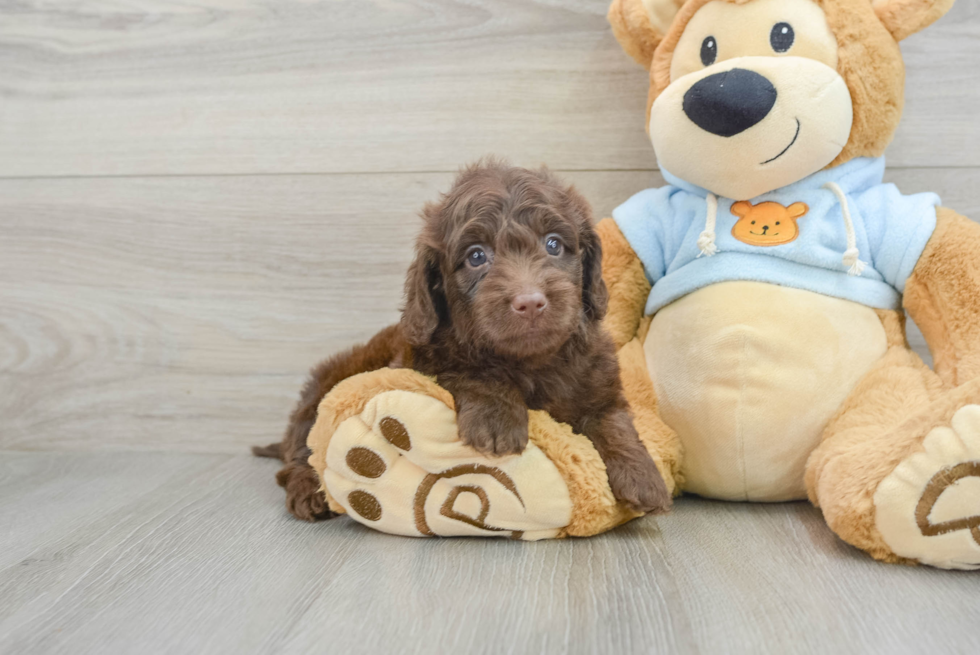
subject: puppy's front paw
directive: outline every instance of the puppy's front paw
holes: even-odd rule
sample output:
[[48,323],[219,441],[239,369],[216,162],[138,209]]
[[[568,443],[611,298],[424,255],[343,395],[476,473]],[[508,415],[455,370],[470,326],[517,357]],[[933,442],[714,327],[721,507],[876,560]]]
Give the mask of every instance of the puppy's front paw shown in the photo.
[[661,475],[653,461],[648,456],[637,460],[618,459],[606,462],[609,484],[615,498],[636,511],[646,513],[665,513],[671,505],[671,496]]
[[457,425],[461,440],[478,451],[489,456],[504,456],[523,452],[528,442],[528,427],[526,410],[508,412],[499,407],[486,406],[472,404],[462,408],[457,417]]
[[293,464],[289,464],[277,473],[277,482],[286,490],[286,506],[289,512],[298,519],[311,522],[331,518],[335,515],[328,507],[325,495],[320,488],[320,481],[316,472],[312,467]]

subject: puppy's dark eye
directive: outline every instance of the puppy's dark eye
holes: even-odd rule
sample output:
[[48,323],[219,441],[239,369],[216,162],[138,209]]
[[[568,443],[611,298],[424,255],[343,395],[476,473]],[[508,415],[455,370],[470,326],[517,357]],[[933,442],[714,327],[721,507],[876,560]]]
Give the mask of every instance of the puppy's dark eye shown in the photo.
[[772,28],[770,36],[770,42],[774,51],[778,53],[785,53],[791,48],[795,40],[795,32],[790,24],[782,22],[777,24]]
[[468,251],[466,260],[468,265],[474,268],[478,268],[487,263],[488,259],[485,250],[479,247],[473,247]]
[[548,236],[545,241],[545,248],[549,255],[556,256],[560,255],[563,251],[563,246],[560,240],[554,236]]
[[715,62],[717,58],[717,44],[716,40],[713,36],[709,36],[704,39],[701,46],[700,57],[704,66],[709,66]]

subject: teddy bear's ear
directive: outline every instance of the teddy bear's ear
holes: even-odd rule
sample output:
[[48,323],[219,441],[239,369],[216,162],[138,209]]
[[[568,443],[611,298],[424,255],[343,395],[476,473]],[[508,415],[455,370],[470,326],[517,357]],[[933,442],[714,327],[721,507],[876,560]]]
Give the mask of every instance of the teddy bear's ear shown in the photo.
[[612,0],[607,17],[616,38],[625,51],[646,69],[650,70],[654,52],[666,33],[684,0]]
[[913,34],[927,27],[940,18],[951,8],[955,0],[871,0],[874,11],[896,41],[900,41]]

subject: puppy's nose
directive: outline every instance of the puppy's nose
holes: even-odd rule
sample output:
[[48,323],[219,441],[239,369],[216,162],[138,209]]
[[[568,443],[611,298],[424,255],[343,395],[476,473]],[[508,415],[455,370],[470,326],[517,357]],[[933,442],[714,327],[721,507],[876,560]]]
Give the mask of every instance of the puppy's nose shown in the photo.
[[772,83],[760,74],[749,70],[737,68],[711,75],[694,84],[686,93],[683,100],[683,112],[700,128],[710,133],[724,137],[730,137],[741,133],[762,121],[769,113],[776,102],[777,92]]
[[529,293],[523,293],[514,297],[511,304],[513,310],[524,318],[531,318],[538,315],[543,312],[547,305],[547,300],[541,292],[536,291]]

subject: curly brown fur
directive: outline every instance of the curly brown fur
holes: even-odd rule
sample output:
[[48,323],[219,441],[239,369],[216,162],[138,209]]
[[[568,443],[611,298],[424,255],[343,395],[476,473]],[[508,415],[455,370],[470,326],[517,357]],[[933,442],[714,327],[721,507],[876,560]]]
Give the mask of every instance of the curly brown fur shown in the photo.
[[546,170],[531,171],[490,161],[464,170],[449,193],[423,210],[424,225],[406,281],[406,304],[399,326],[389,327],[367,344],[332,358],[313,371],[280,449],[286,465],[277,478],[287,490],[287,505],[293,514],[308,521],[330,516],[307,461],[306,436],[315,419],[318,402],[337,382],[352,375],[400,362],[435,378],[455,399],[461,440],[490,456],[522,452],[528,441],[528,409],[541,409],[590,439],[607,467],[610,486],[617,499],[642,512],[664,511],[671,498],[656,466],[636,434],[621,385],[614,344],[599,325],[606,311],[607,291],[601,275],[601,247],[587,202],[573,189],[562,184]]

